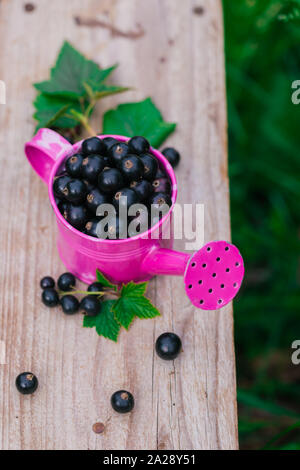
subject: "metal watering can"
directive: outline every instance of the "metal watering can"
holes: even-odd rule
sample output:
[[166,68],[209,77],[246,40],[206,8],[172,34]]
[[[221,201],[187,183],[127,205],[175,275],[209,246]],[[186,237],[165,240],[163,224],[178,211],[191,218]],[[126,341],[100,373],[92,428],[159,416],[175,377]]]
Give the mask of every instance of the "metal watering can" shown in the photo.
[[[151,147],[151,151],[159,161],[172,182],[172,206],[167,214],[155,225],[147,231],[128,239],[110,240],[93,238],[84,234],[73,227],[64,219],[56,205],[52,188],[54,177],[63,171],[65,159],[80,150],[81,141],[72,145],[65,139],[57,133],[49,129],[45,128],[39,130],[32,140],[25,144],[25,153],[32,167],[48,187],[49,198],[55,214],[58,228],[57,245],[60,258],[69,271],[85,283],[94,282],[96,269],[100,269],[112,282],[121,284],[131,281],[140,282],[148,280],[155,275],[174,275],[183,276],[186,293],[193,305],[204,310],[213,310],[223,307],[235,297],[241,285],[244,274],[244,264],[241,255],[235,246],[225,241],[215,241],[208,243],[192,255],[172,250],[173,238],[164,239],[163,234],[170,229],[173,208],[177,198],[177,183],[173,169],[164,156],[158,151]],[[112,135],[120,141],[128,141],[126,137]]]

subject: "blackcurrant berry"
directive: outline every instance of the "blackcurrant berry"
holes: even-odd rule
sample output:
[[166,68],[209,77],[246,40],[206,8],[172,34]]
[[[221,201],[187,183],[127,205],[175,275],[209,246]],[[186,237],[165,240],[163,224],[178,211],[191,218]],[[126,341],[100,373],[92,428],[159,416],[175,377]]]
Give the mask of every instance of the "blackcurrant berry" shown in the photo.
[[83,141],[82,146],[82,151],[85,155],[94,154],[101,154],[105,152],[106,148],[105,144],[103,142],[100,138],[96,137],[91,137]]
[[90,220],[85,224],[85,226],[84,233],[87,235],[98,238],[97,229],[99,222],[99,218],[94,218]]
[[96,295],[88,295],[82,299],[80,304],[80,308],[86,315],[91,316],[95,316],[99,314],[101,309],[101,302]]
[[58,208],[60,212],[63,216],[65,219],[67,216],[67,211],[69,204],[67,201],[60,201],[59,205],[58,203]]
[[64,193],[66,188],[67,183],[73,179],[68,175],[63,175],[55,177],[53,185],[53,190],[56,197],[64,199],[65,195]]
[[84,184],[85,183],[87,191],[87,193],[91,192],[96,187],[95,184],[94,184],[91,182],[87,180],[83,180]]
[[78,153],[69,157],[66,162],[66,170],[69,175],[74,178],[76,178],[80,176],[81,175],[81,171],[83,159],[84,158],[82,154]]
[[52,288],[47,288],[42,291],[42,302],[48,307],[53,307],[57,306],[59,302],[59,298],[58,294],[56,290]]
[[138,196],[139,200],[143,201],[149,198],[153,191],[153,188],[150,182],[146,180],[143,179],[139,181],[132,181],[130,184],[130,188],[134,190]]
[[130,182],[131,181],[138,180],[142,177],[144,170],[144,166],[139,156],[128,154],[126,157],[122,158],[122,159],[119,165],[119,168],[123,175],[126,180],[126,181]]
[[103,290],[103,286],[99,281],[98,283],[97,281],[93,283],[88,286],[87,291],[90,292],[99,292]]
[[144,166],[143,178],[151,182],[154,178],[158,169],[158,162],[156,158],[152,155],[147,153],[140,156],[140,160],[141,160]]
[[130,206],[139,202],[139,199],[137,194],[133,189],[127,188],[123,188],[116,192],[113,198],[112,202],[114,206],[118,211],[122,208],[126,208],[126,212]]
[[127,144],[123,142],[119,142],[110,147],[108,154],[111,158],[115,166],[118,167],[119,164],[122,158],[126,156],[129,152],[129,148]]
[[169,179],[167,178],[160,178],[153,180],[152,185],[153,190],[156,194],[157,193],[161,192],[169,194],[171,193],[171,184]]
[[90,155],[86,157],[85,157],[82,164],[82,175],[83,179],[87,180],[93,183],[96,182],[100,173],[104,168],[105,164],[104,163],[104,159],[102,156],[98,155]]
[[83,205],[74,205],[70,203],[67,207],[65,212],[63,214],[64,217],[70,225],[77,229],[82,229],[87,221],[88,212],[86,207]]
[[153,179],[166,178],[167,176],[164,170],[159,166],[158,165],[158,169],[155,175],[155,178]]
[[106,169],[114,166],[114,164],[110,156],[109,155],[105,155],[101,158],[103,158],[104,168],[102,169]]
[[121,173],[118,169],[114,168],[110,168],[110,169],[103,170],[99,175],[98,179],[98,183],[99,189],[105,193],[115,193],[116,191],[124,186],[124,182],[123,177]]
[[134,399],[133,395],[129,392],[124,390],[120,390],[116,392],[111,396],[111,405],[114,410],[119,413],[126,413],[131,411],[134,407]]
[[75,296],[71,295],[65,295],[61,297],[60,303],[61,305],[64,313],[70,315],[75,314],[79,309],[79,302],[77,298]]
[[144,137],[140,136],[134,136],[128,141],[128,145],[131,152],[138,154],[141,154],[149,151],[150,145],[148,141]]
[[17,376],[15,383],[17,389],[20,393],[25,395],[34,393],[38,387],[38,380],[36,376],[33,373],[29,372],[23,372]]
[[170,207],[172,204],[171,198],[168,194],[164,193],[154,193],[149,199],[149,204],[151,205],[158,206],[167,205]]
[[55,282],[53,278],[49,276],[46,276],[42,278],[40,282],[40,285],[42,289],[50,288],[54,288],[55,284]]
[[155,346],[156,351],[159,357],[165,360],[172,360],[176,358],[180,353],[182,348],[182,344],[180,339],[177,334],[172,333],[168,332],[164,333],[157,338]]
[[60,202],[61,202],[61,199],[54,195],[54,198],[56,206],[58,207]]
[[59,276],[57,283],[59,289],[62,291],[66,292],[72,290],[73,287],[75,286],[76,280],[75,276],[71,273],[70,272],[66,272]]
[[174,169],[178,164],[180,160],[180,156],[179,152],[175,149],[171,147],[166,147],[162,152],[162,153],[166,158],[169,162]]
[[110,152],[109,151],[113,145],[114,145],[119,142],[114,138],[112,137],[106,137],[102,139],[102,142],[105,144],[106,152]]
[[96,215],[97,207],[103,204],[109,203],[109,199],[107,195],[100,192],[99,188],[94,188],[92,191],[87,194],[86,201],[86,206],[92,213]]
[[72,179],[72,180],[68,182],[64,191],[65,196],[68,201],[74,204],[78,204],[82,203],[85,199],[87,190],[86,187],[85,183],[79,179]]

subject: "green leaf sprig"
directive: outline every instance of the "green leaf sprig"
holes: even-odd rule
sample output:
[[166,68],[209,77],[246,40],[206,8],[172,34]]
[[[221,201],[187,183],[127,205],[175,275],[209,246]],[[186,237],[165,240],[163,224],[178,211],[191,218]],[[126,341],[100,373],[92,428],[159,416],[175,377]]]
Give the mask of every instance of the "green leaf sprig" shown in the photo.
[[[141,319],[149,319],[161,315],[157,309],[145,295],[148,284],[148,282],[138,283],[130,282],[124,285],[119,289],[117,285],[112,283],[97,269],[96,274],[97,281],[102,284],[103,290],[96,292],[92,292],[77,290],[71,293],[76,294],[96,295],[100,297],[112,296],[117,298],[111,299],[106,299],[101,302],[101,308],[97,316],[84,316],[83,327],[91,328],[95,327],[97,334],[116,342],[119,334],[122,327],[128,330],[136,316]],[[66,291],[62,295],[69,294]]]
[[[128,87],[109,85],[105,82],[118,65],[114,65],[105,69],[101,69],[98,64],[88,59],[73,47],[69,42],[65,41],[59,53],[55,65],[51,70],[49,80],[33,84],[38,93],[34,103],[35,110],[34,117],[37,122],[36,130],[42,127],[48,127],[54,129],[73,141],[78,140],[82,127],[86,130],[89,135],[96,135],[96,131],[91,127],[90,120],[97,101],[107,96],[128,91]],[[159,110],[150,98],[146,98],[144,101],[121,104],[115,109],[107,111],[103,117],[102,133],[107,134],[117,134],[131,137],[137,135],[141,135],[148,139],[153,147],[159,147],[163,142],[176,128],[176,124],[164,121]]]

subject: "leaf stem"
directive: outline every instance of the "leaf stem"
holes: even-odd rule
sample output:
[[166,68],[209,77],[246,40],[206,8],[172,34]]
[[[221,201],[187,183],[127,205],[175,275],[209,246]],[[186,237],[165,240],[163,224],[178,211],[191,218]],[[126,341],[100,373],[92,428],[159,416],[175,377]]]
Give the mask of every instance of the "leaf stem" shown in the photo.
[[95,106],[96,102],[95,100],[91,100],[88,106],[85,111],[85,115],[88,122],[88,120],[89,116]]
[[96,132],[92,127],[89,122],[89,120],[87,116],[83,114],[78,112],[75,110],[71,109],[70,112],[73,118],[77,119],[80,123],[86,130],[89,134],[91,136],[97,135],[96,134]]
[[100,291],[92,292],[81,290],[74,290],[70,291],[64,292],[66,291],[60,291],[59,294],[60,295],[62,296],[70,294],[71,291],[72,294],[78,294],[95,295],[100,296],[109,295],[113,295],[117,297],[120,297],[120,293],[115,291],[111,290]]
[[83,127],[86,129],[90,136],[95,136],[96,134],[96,132],[90,124],[89,125],[88,119],[84,120],[82,122]]

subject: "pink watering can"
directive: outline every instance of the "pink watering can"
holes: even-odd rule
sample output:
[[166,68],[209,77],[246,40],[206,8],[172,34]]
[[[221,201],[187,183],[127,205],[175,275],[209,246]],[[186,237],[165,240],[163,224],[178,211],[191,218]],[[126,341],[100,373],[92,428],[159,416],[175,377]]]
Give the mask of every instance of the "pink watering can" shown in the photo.
[[[183,276],[186,292],[193,305],[206,310],[214,310],[224,306],[235,297],[241,285],[244,274],[244,264],[241,255],[235,246],[225,241],[214,241],[205,245],[197,252],[192,255],[172,250],[173,238],[164,239],[163,235],[170,227],[173,207],[177,196],[177,184],[175,175],[171,166],[164,156],[155,149],[150,149],[167,172],[172,183],[172,206],[170,210],[157,224],[147,231],[128,239],[112,240],[105,240],[90,237],[77,230],[68,223],[61,214],[56,205],[52,188],[54,177],[62,172],[66,158],[80,150],[81,142],[72,145],[57,133],[49,129],[44,128],[39,130],[32,140],[25,145],[25,153],[34,170],[48,186],[49,197],[56,217],[58,229],[57,243],[59,254],[67,269],[84,282],[89,283],[94,282],[96,269],[100,269],[113,283],[126,283],[132,280],[138,282],[148,280],[155,275],[176,275]],[[120,136],[111,136],[125,142],[128,138]]]

